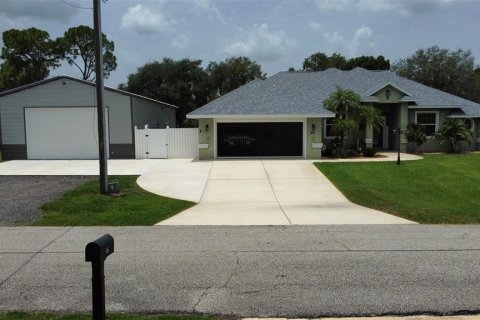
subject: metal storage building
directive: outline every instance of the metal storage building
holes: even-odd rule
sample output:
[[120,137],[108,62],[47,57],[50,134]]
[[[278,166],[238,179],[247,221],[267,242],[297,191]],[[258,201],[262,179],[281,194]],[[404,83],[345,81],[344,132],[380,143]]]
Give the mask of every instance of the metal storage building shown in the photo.
[[[66,76],[57,76],[0,93],[0,121],[2,152],[4,160],[23,159],[98,159],[97,114],[96,109],[95,83]],[[176,127],[175,112],[176,106],[121,90],[105,87],[105,103],[108,127],[108,143],[109,157],[113,159],[130,158],[135,158],[134,131],[134,126],[142,127],[147,124],[152,128]]]

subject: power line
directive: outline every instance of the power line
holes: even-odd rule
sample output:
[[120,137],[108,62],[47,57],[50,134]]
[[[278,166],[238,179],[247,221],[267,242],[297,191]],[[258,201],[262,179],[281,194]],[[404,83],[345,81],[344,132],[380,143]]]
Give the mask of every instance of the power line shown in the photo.
[[75,8],[80,9],[93,10],[93,8],[89,7],[84,7],[69,3],[63,0],[59,0],[61,3],[62,1],[62,3]]

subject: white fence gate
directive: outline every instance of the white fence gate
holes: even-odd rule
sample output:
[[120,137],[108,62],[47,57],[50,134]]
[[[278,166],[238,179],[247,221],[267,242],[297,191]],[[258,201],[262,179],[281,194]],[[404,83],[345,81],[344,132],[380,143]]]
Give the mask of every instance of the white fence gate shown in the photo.
[[155,129],[150,129],[147,124],[144,129],[138,129],[135,125],[135,155],[136,159],[161,158],[198,158],[198,128],[177,128]]

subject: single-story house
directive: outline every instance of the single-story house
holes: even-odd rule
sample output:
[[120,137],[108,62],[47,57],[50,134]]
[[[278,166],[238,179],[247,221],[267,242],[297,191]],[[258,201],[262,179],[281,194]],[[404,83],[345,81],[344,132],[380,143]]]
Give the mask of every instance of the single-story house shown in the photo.
[[[399,76],[389,71],[370,71],[359,67],[349,71],[344,71],[333,68],[317,72],[288,71],[278,73],[264,80],[255,80],[189,113],[186,117],[199,120],[199,151],[200,159],[210,159],[226,157],[264,157],[287,156],[314,159],[321,157],[322,146],[335,138],[332,128],[332,121],[335,115],[323,107],[323,101],[339,87],[343,89],[351,89],[360,95],[363,103],[372,104],[382,113],[385,119],[385,126],[377,131],[368,126],[364,133],[366,146],[386,150],[396,150],[398,144],[392,129],[400,127],[405,129],[408,123],[416,123],[425,126],[428,139],[423,148],[425,152],[441,151],[441,147],[432,136],[448,118],[462,118],[474,133],[475,142],[466,148],[480,150],[480,105],[464,99],[432,88]],[[404,132],[401,136],[400,147],[402,151],[407,151],[407,142]]]
[[[95,83],[66,76],[58,76],[6,91],[0,93],[0,126],[3,158],[7,160],[20,159],[98,159],[98,144],[96,98]],[[111,159],[125,158],[135,158],[134,133],[134,126],[143,127],[148,124],[150,128],[176,127],[176,121],[175,114],[177,107],[173,105],[121,90],[105,87],[104,97],[108,130],[108,154]]]

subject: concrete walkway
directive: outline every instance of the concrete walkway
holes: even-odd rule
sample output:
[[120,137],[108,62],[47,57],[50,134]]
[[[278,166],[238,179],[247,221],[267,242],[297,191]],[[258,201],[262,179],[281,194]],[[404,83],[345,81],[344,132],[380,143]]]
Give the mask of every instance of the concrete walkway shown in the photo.
[[[99,160],[13,160],[0,163],[0,175],[39,175],[62,176],[74,175],[78,176],[87,175],[99,175]],[[141,175],[160,165],[165,161],[170,161],[161,159],[126,160],[108,160],[108,175]],[[177,159],[171,161],[179,161]],[[184,159],[179,160],[184,161]]]
[[[315,162],[379,162],[392,161],[396,161],[398,156],[397,152],[382,152],[373,157],[356,158],[338,159],[327,159],[315,160]],[[400,155],[401,161],[406,161],[419,160],[423,159],[421,156],[412,154],[402,153]]]
[[212,165],[212,161],[199,161],[191,159],[166,159],[144,174],[140,176],[137,182],[140,187],[153,193],[173,198],[196,202],[200,201]]
[[[413,222],[375,210],[356,205],[347,200],[343,195],[310,161],[304,160],[218,160],[213,163],[199,204],[158,224],[159,225],[279,225],[302,224],[404,224]],[[159,181],[161,175],[166,176],[162,171],[157,179],[150,177],[150,181]],[[140,186],[146,187],[140,183],[143,177],[139,180]],[[146,175],[150,176],[152,171]]]

